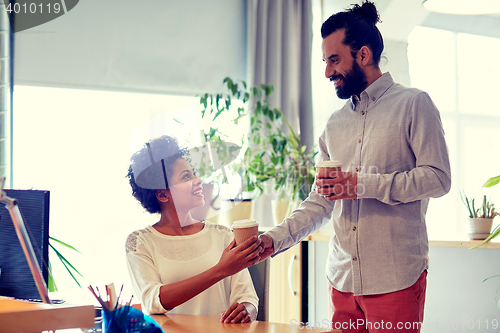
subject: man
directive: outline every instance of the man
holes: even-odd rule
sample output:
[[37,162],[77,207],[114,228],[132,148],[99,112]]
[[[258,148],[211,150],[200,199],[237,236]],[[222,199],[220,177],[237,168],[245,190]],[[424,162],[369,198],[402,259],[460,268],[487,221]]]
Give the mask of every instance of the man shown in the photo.
[[382,74],[379,63],[383,47],[382,37],[376,25],[380,18],[373,2],[366,2],[332,16],[322,24],[322,47],[326,70],[325,75],[334,83],[338,97],[347,100],[345,106],[331,115],[319,140],[321,160],[340,160],[343,164],[342,173],[332,180],[319,175],[309,197],[283,223],[259,237],[264,250],[261,259],[280,253],[296,244],[332,219],[334,230],[330,243],[326,274],[329,286],[329,313],[332,326],[345,332],[381,332],[390,331],[419,332],[423,318],[428,260],[428,242],[425,219],[429,198],[442,196],[448,192],[451,184],[449,160],[438,110],[425,92],[394,83],[389,73]]

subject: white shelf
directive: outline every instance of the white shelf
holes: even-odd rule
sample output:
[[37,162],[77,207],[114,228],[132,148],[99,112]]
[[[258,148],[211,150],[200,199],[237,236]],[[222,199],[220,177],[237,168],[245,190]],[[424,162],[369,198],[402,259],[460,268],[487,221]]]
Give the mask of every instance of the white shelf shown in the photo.
[[[482,241],[462,240],[429,240],[429,246],[450,247],[468,248],[476,246],[482,243]],[[304,240],[315,241],[329,241],[331,237],[331,234],[324,233],[319,231],[309,236]],[[494,239],[494,240],[487,243],[479,248],[494,249],[500,249],[500,243],[498,239]]]

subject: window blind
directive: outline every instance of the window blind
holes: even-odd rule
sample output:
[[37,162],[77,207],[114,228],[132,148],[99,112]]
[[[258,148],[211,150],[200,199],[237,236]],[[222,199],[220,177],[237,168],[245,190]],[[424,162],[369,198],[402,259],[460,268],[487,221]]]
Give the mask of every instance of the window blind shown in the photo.
[[246,79],[246,9],[244,0],[182,0],[105,0],[82,0],[72,9],[56,19],[36,27],[16,33],[14,84],[107,90],[131,91],[188,95],[194,95],[199,93],[220,91],[222,79],[227,76],[239,79]]

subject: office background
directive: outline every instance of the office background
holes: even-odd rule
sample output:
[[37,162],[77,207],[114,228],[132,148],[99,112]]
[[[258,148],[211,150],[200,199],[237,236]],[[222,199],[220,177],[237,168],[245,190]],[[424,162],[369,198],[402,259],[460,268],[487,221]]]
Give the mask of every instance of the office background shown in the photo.
[[[276,85],[284,84],[282,71],[273,78],[258,77],[256,73],[271,72],[296,53],[281,52],[256,70],[254,34],[259,31],[249,18],[264,15],[283,18],[285,14],[309,17],[300,6],[310,3],[310,84],[301,72],[293,79],[298,87],[310,85],[310,109],[295,109],[296,126],[309,122],[300,133],[315,142],[328,115],[344,103],[335,96],[331,84],[324,78],[320,47],[319,26],[329,15],[349,5],[353,1],[237,1],[225,0],[203,1],[103,1],[90,0],[80,3],[61,18],[15,35],[13,130],[13,187],[51,190],[51,235],[76,246],[83,254],[68,254],[84,276],[83,285],[110,283],[130,285],[124,259],[124,241],[129,232],[155,222],[156,217],[143,212],[131,196],[125,176],[131,149],[130,136],[140,125],[176,111],[196,108],[196,94],[219,90],[224,76],[247,80],[264,80]],[[479,188],[486,179],[499,173],[497,147],[500,119],[494,99],[499,71],[492,59],[500,48],[500,19],[498,15],[476,16],[457,16],[427,12],[418,0],[376,0],[383,22],[380,26],[386,45],[381,69],[390,71],[396,81],[428,91],[440,109],[452,160],[453,189],[446,197],[431,201],[428,217],[429,235],[435,239],[455,239],[465,236],[465,213],[457,193],[463,188],[473,195],[486,193],[498,202],[498,188],[485,192]],[[55,267],[63,298],[93,301],[86,290],[79,290],[66,275],[63,267]],[[271,49],[281,43],[269,38],[265,45]],[[158,131],[169,131],[167,127],[158,127]],[[263,219],[263,225],[273,223]],[[293,28],[293,20],[288,23]]]

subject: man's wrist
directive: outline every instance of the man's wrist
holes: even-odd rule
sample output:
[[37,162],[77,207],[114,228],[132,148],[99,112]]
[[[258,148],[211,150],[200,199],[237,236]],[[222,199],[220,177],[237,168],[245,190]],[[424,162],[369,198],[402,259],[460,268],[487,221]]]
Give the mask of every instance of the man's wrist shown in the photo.
[[266,246],[265,248],[271,248],[273,251],[274,254],[274,241],[273,237],[268,234],[268,232],[267,232],[262,235],[263,236],[268,239],[269,239],[270,245],[271,246],[267,246],[269,244],[265,244]]

